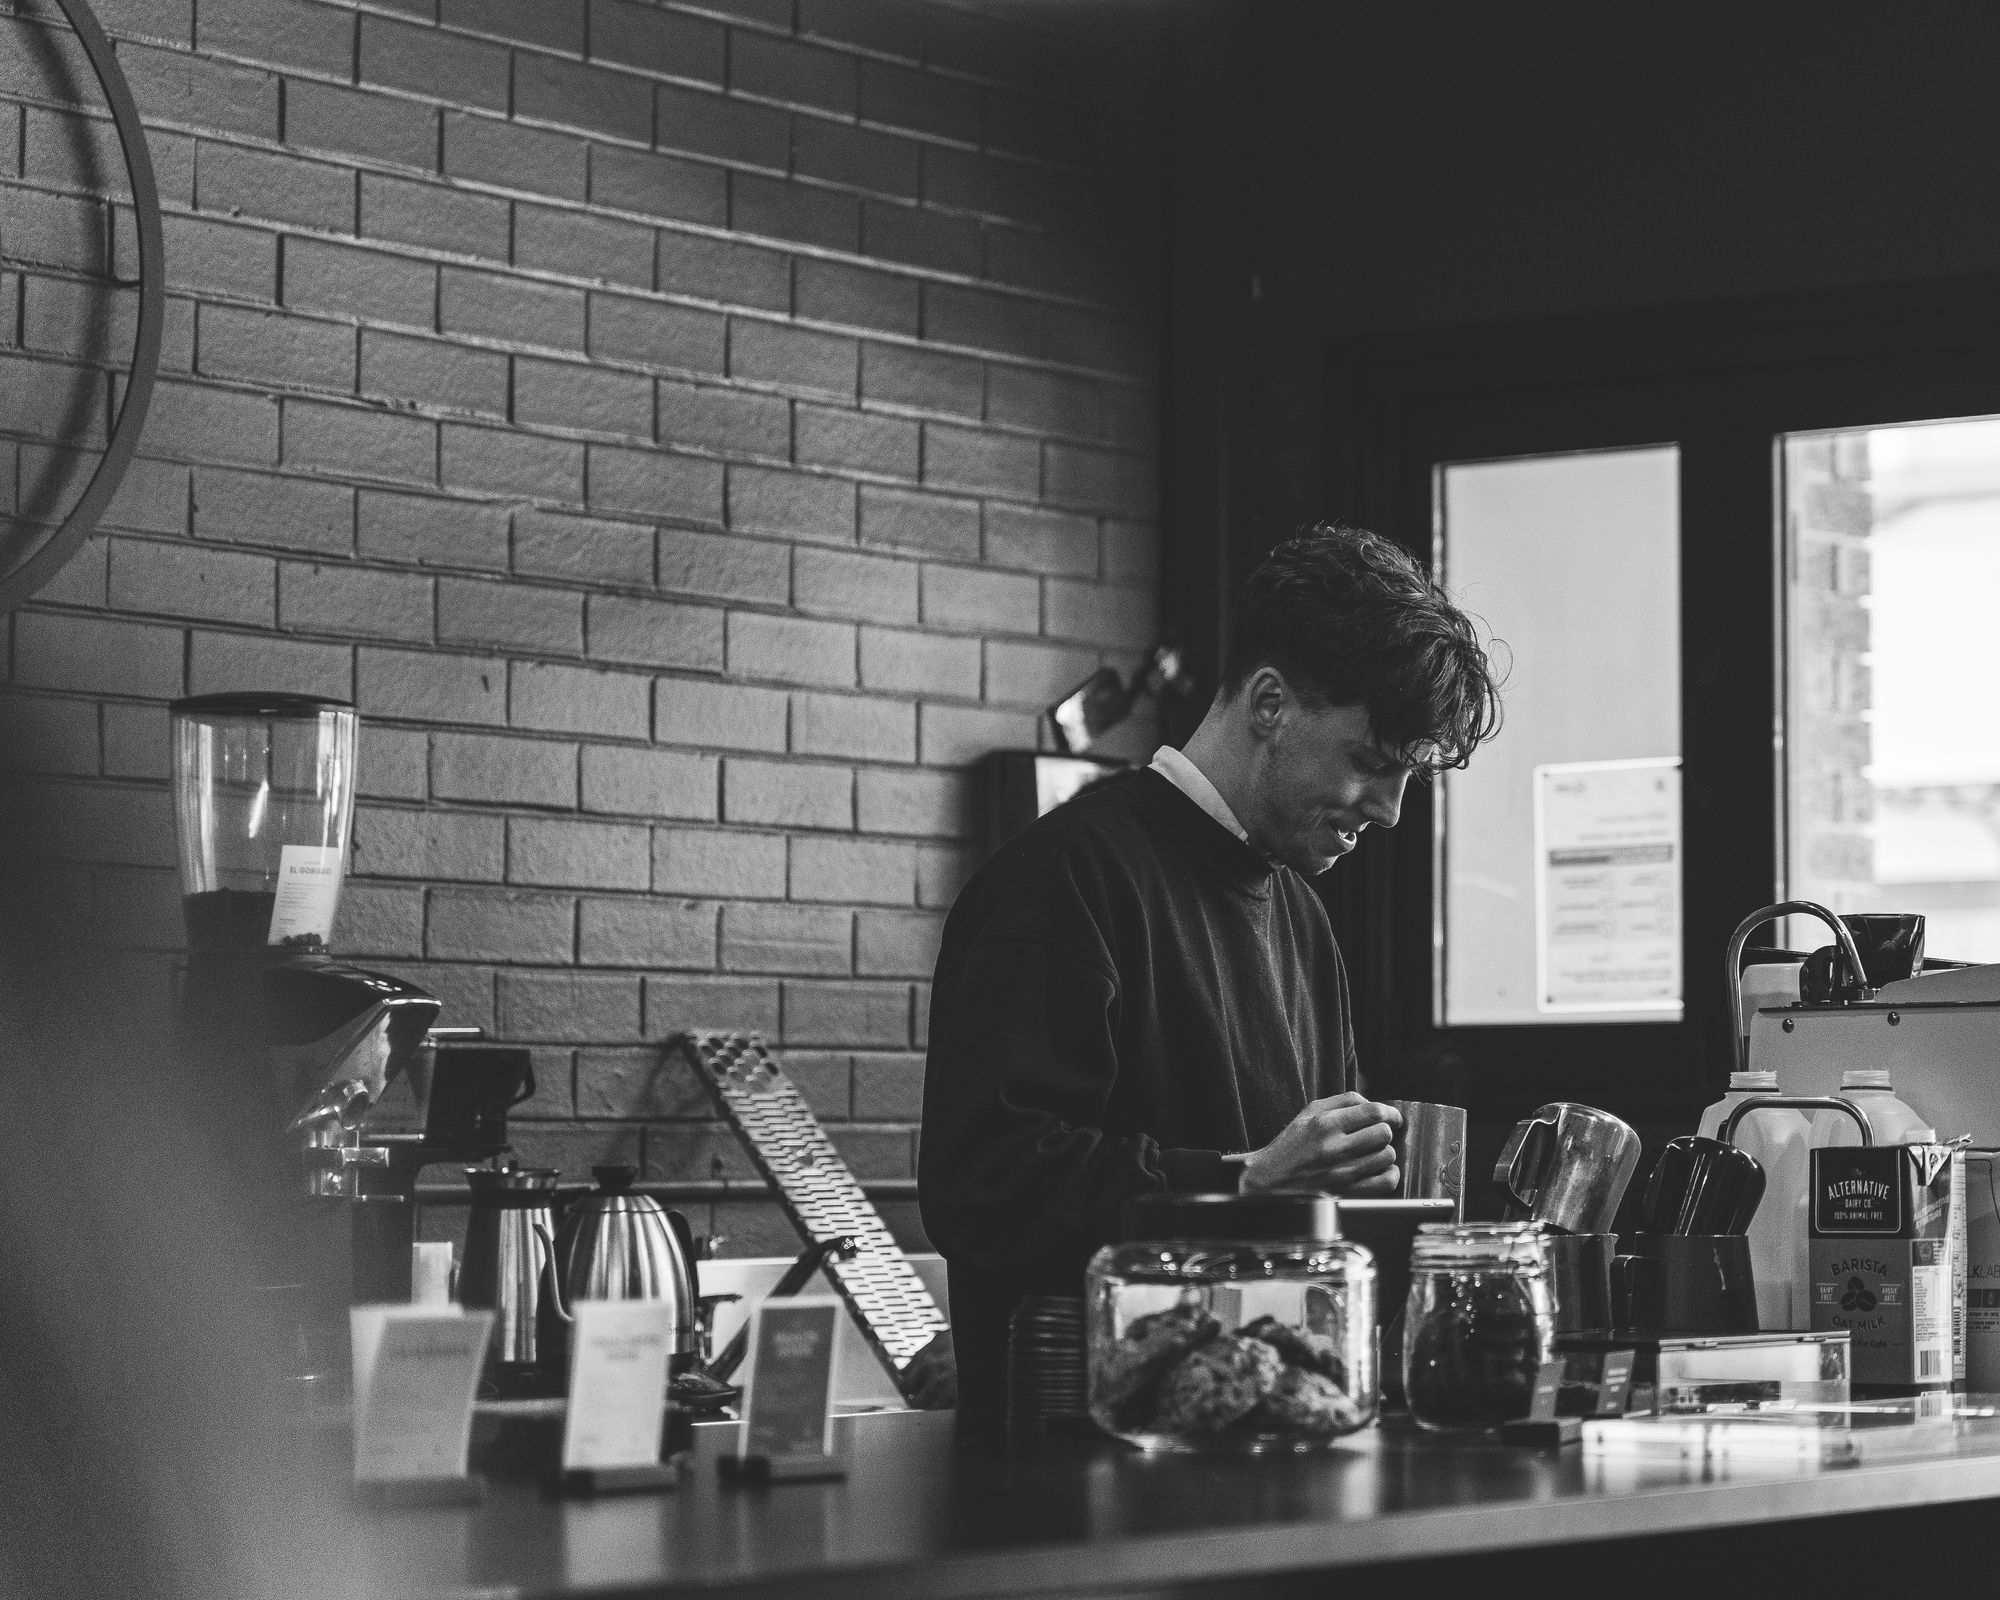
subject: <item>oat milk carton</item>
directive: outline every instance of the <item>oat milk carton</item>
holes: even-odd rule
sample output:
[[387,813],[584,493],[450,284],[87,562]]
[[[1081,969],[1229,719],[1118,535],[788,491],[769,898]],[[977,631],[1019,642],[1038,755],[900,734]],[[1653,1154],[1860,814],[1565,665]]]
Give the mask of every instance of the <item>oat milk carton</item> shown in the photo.
[[1909,1145],[1817,1148],[1810,1152],[1809,1254],[1811,1270],[1811,1326],[1814,1331],[1846,1330],[1851,1338],[1852,1380],[1857,1386],[1906,1390],[1949,1387],[1965,1382],[1966,1189],[1963,1151],[1935,1142]]

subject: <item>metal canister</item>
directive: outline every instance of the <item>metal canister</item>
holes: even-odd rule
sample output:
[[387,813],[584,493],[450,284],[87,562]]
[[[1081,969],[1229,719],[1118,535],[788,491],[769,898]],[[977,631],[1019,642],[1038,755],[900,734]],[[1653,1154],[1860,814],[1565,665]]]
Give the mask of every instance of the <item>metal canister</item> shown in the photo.
[[504,1169],[466,1168],[472,1199],[459,1282],[459,1299],[468,1307],[493,1309],[495,1316],[487,1375],[504,1396],[561,1392],[562,1368],[550,1356],[560,1344],[564,1313],[554,1267],[554,1205],[559,1174],[555,1169],[509,1167]]

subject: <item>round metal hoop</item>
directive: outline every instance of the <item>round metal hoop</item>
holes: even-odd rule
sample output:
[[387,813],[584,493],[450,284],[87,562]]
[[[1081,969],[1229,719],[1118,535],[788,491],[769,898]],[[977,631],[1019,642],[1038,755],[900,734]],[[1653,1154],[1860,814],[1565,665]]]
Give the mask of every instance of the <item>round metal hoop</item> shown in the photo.
[[0,576],[0,615],[13,610],[53,578],[89,537],[117,489],[133,455],[148,412],[157,373],[164,309],[164,245],[156,180],[135,101],[110,44],[85,0],[54,0],[73,27],[108,102],[131,182],[139,249],[139,311],[128,383],[106,449],[85,489],[55,532],[19,564]]

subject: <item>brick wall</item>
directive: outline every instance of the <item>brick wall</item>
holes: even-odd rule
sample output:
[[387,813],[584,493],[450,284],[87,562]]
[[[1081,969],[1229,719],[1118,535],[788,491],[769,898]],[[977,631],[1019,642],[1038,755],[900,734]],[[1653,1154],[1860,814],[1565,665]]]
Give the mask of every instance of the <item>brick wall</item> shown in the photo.
[[[1792,740],[1788,883],[1791,892],[1838,911],[1874,908],[1874,789],[1865,772],[1871,757],[1869,639],[1870,540],[1874,522],[1866,432],[1794,436],[1785,443],[1786,508],[1793,560],[1788,671]],[[1813,923],[1792,931],[1806,949],[1825,941],[1824,930]]]
[[[943,913],[978,853],[971,760],[1038,741],[1038,707],[1103,661],[1128,667],[1155,635],[1156,345],[1151,244],[1122,211],[1145,186],[1105,168],[1092,108],[1143,70],[1131,49],[1100,70],[1093,9],[828,0],[96,0],[147,122],[166,213],[168,307],[162,379],[138,459],[98,539],[4,628],[6,749],[67,818],[65,881],[134,956],[133,996],[161,1005],[180,936],[163,708],[176,695],[255,686],[355,698],[363,717],[361,795],[338,947],[434,989],[452,1021],[535,1047],[540,1090],[518,1124],[521,1156],[579,1173],[613,1155],[667,1180],[749,1172],[695,1086],[662,1073],[654,1042],[684,1026],[758,1027],[774,1038],[864,1177],[912,1174],[929,972]],[[0,0],[0,508],[47,521],[75,491],[106,426],[130,336],[134,251],[115,143],[80,53],[46,0]],[[791,1247],[767,1209],[722,1208],[710,1220],[746,1251]]]

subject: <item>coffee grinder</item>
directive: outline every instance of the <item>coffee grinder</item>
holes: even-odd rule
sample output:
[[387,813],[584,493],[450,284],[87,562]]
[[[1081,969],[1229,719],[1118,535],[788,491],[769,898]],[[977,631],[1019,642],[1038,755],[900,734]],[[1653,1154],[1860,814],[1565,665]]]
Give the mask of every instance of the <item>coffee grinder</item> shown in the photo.
[[337,1348],[348,1304],[409,1298],[409,1197],[391,1186],[392,1151],[364,1140],[363,1118],[398,1078],[428,1081],[428,1037],[441,1003],[414,984],[337,961],[327,950],[342,886],[355,789],[357,718],[351,704],[308,696],[233,692],[183,699],[170,706],[179,860],[189,949],[179,996],[180,1044],[197,1067],[221,1168],[238,1176],[254,1201],[268,1282],[288,1289],[301,1330],[324,1330]]

